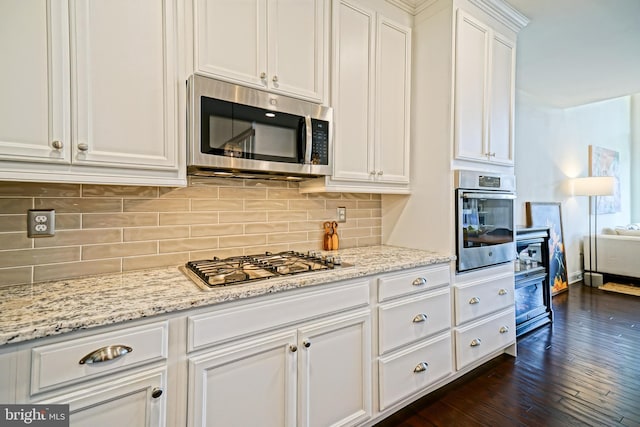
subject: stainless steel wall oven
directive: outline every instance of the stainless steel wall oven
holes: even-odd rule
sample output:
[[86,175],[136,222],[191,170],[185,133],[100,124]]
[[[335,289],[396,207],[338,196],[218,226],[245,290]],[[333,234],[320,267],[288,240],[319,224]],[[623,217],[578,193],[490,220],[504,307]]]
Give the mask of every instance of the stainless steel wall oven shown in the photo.
[[515,176],[511,175],[492,173],[484,173],[473,171],[460,170],[455,172],[456,202],[456,252],[457,256],[456,271],[460,273],[512,261],[515,257],[515,224],[514,219],[515,187]]

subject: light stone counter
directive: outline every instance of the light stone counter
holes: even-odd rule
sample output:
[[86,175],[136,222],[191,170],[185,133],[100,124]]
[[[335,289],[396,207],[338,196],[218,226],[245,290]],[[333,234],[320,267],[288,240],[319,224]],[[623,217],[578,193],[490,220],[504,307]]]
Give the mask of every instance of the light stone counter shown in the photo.
[[456,258],[450,255],[411,249],[387,246],[377,246],[340,250],[343,262],[354,264],[353,267],[274,278],[246,284],[202,290],[175,267],[90,277],[0,288],[0,345],[10,344],[63,333],[199,307],[209,306],[225,302],[342,280],[439,263],[447,263]]

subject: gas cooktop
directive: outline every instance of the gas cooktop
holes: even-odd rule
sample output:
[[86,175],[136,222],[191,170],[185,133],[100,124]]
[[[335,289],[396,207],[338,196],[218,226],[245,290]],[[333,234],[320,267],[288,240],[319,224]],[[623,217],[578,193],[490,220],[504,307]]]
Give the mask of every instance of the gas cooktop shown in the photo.
[[183,271],[200,286],[206,289],[214,287],[240,284],[282,276],[348,267],[352,265],[343,263],[339,256],[325,256],[312,251],[305,253],[290,251],[275,253],[267,252],[263,254],[231,257],[222,259],[216,257],[209,259],[188,262],[184,267]]

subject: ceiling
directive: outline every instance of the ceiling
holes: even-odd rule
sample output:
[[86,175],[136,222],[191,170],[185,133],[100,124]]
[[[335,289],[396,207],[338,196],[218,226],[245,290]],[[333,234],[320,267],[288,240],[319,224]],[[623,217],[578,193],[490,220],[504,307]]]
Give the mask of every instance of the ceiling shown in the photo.
[[636,93],[640,93],[640,0],[506,0],[509,4],[529,18],[530,22],[518,35],[516,90],[527,94],[550,106],[565,108]]

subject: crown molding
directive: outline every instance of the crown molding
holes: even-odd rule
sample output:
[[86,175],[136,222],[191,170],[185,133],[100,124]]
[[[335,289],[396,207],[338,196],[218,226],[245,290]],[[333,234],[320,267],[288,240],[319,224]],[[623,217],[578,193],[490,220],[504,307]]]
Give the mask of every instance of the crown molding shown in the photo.
[[413,15],[416,15],[438,0],[385,0],[389,3]]
[[531,21],[528,18],[503,0],[470,0],[468,1],[478,7],[486,13],[508,27],[515,32],[519,32],[523,28]]
[[[527,25],[530,21],[527,17],[514,8],[503,0],[468,0],[473,4],[512,30],[518,32]],[[385,0],[389,3],[412,15],[416,15],[426,9],[438,0]]]

